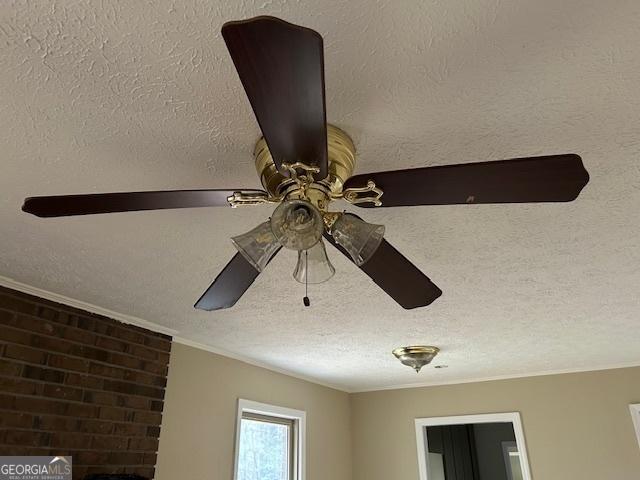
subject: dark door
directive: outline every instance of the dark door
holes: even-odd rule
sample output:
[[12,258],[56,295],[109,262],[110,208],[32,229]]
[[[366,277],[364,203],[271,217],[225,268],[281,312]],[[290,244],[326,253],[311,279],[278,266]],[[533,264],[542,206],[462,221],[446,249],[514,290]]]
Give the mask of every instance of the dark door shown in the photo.
[[427,427],[427,440],[429,452],[442,455],[442,460],[445,480],[509,480],[503,448],[505,442],[515,443],[515,436],[512,423],[487,423],[485,424],[450,425]]
[[475,455],[475,442],[473,432],[473,425],[449,425],[447,426],[441,426],[427,427],[427,434],[429,451],[433,453],[440,453],[443,457],[443,463],[446,480],[480,480],[478,472],[477,461]]

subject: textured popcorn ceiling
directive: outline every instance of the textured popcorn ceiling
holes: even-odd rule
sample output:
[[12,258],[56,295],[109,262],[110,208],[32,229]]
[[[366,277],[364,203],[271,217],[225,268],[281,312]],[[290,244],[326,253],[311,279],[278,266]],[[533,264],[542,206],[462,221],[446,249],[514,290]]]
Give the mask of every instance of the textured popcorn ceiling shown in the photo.
[[[179,336],[276,368],[350,390],[584,369],[640,363],[640,245],[640,162],[640,61],[640,3],[636,0],[476,0],[172,1],[4,1],[0,2],[0,276],[177,330]],[[581,154],[592,179],[577,202],[571,204],[425,207],[359,211],[369,221],[387,225],[387,238],[442,288],[444,295],[430,307],[405,312],[332,248],[329,252],[338,272],[331,282],[310,289],[312,308],[302,306],[303,288],[291,278],[295,257],[290,251],[280,254],[234,309],[222,312],[197,312],[191,306],[235,252],[228,238],[251,228],[271,214],[269,208],[175,210],[40,220],[19,211],[23,197],[30,195],[161,189],[260,187],[250,156],[259,131],[219,32],[223,21],[267,13],[316,29],[324,36],[328,119],[352,134],[359,152],[357,172],[571,152]],[[435,344],[443,350],[434,363],[449,365],[448,369],[425,368],[418,376],[389,354],[394,347],[416,343]]]

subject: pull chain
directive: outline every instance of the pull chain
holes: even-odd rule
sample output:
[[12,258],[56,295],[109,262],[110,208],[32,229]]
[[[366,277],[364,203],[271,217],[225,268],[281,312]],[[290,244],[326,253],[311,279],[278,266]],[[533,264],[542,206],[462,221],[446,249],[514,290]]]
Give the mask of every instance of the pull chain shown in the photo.
[[308,250],[305,250],[305,295],[303,299],[303,302],[304,306],[309,307],[310,305],[310,300],[308,297],[308,272],[309,274],[308,265]]

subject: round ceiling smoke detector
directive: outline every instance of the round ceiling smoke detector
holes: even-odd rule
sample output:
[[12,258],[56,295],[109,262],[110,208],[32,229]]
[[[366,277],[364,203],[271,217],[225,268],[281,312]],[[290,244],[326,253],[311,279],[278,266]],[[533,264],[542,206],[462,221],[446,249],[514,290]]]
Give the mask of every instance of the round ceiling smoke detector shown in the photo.
[[401,361],[401,363],[410,367],[419,372],[422,367],[430,363],[440,350],[438,347],[432,346],[407,346],[394,349],[392,353]]

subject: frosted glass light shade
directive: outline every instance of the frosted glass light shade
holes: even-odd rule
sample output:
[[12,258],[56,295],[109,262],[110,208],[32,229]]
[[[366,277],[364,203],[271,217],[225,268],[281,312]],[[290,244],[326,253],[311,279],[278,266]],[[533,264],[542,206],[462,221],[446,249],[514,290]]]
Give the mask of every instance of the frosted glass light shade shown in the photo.
[[329,260],[325,249],[324,242],[321,240],[308,250],[302,250],[298,251],[298,261],[293,275],[295,280],[301,283],[316,284],[322,283],[330,279],[335,273],[335,269]]
[[232,238],[231,240],[235,247],[252,266],[261,273],[269,261],[282,245],[272,232],[270,222],[266,221],[248,232]]
[[299,251],[309,249],[317,243],[321,239],[324,228],[324,224],[319,210],[310,203],[306,201],[297,199],[283,202],[274,210],[271,219],[271,225],[273,233],[282,245],[286,248]]
[[337,243],[347,251],[355,263],[360,266],[367,262],[376,251],[383,239],[385,228],[383,225],[370,224],[352,215],[342,214],[333,225],[331,229],[331,234]]

